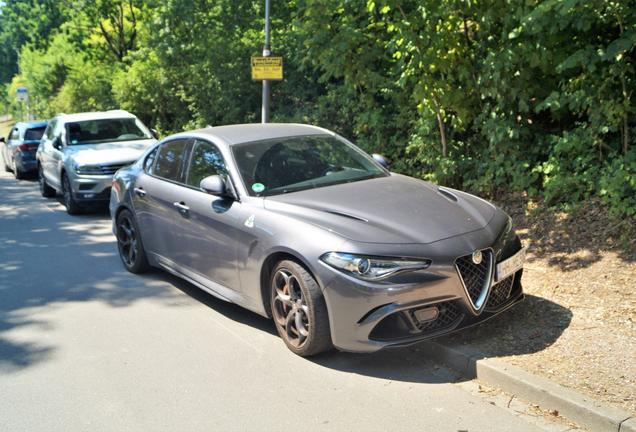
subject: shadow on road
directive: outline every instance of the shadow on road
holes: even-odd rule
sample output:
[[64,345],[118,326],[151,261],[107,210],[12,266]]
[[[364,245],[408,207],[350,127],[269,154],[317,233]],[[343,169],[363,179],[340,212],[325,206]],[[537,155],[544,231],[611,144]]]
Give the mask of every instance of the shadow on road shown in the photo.
[[140,278],[132,277],[120,264],[107,215],[103,212],[72,217],[55,201],[42,198],[32,181],[17,181],[3,175],[0,179],[0,371],[19,369],[44,360],[53,353],[54,347],[43,343],[37,344],[23,341],[14,335],[22,328],[34,328],[46,332],[51,324],[44,321],[33,321],[33,310],[54,309],[64,303],[97,300],[114,307],[124,307],[142,299],[151,298],[169,302],[177,295],[162,279],[164,274],[151,274]]
[[[48,359],[54,352],[55,346],[25,342],[12,336],[12,332],[23,327],[35,327],[45,333],[50,323],[32,320],[34,308],[55,308],[67,302],[100,301],[112,307],[126,307],[137,301],[150,298],[176,306],[183,304],[173,286],[227,318],[275,336],[276,332],[272,321],[233,304],[222,301],[171,275],[158,271],[142,276],[133,276],[126,272],[119,261],[107,214],[103,212],[72,217],[54,200],[43,199],[32,182],[16,182],[12,178],[0,177],[0,371],[18,370]],[[521,304],[480,326],[443,339],[450,342],[468,344],[490,357],[526,354],[539,351],[554,343],[571,321],[571,311],[540,297],[529,296]],[[307,360],[330,369],[396,381],[438,383],[465,379],[457,375],[439,373],[420,344],[406,348],[390,349],[372,354],[357,354],[332,352]]]

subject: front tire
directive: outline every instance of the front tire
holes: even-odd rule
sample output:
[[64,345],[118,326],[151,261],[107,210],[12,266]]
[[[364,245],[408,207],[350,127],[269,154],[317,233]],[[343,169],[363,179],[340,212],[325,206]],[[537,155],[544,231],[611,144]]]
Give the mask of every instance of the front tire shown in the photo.
[[64,203],[68,214],[72,215],[76,215],[82,212],[82,208],[73,196],[71,185],[67,175],[63,173],[62,180],[62,191]]
[[54,197],[56,193],[55,189],[49,186],[44,176],[42,167],[38,164],[38,180],[40,192],[43,197],[48,198]]
[[308,271],[296,262],[289,260],[285,260],[280,262],[274,267],[270,281],[271,295],[271,306],[273,319],[280,336],[291,351],[300,356],[307,357],[327,351],[333,348],[330,331],[327,307],[318,283]]
[[116,231],[118,247],[120,258],[125,267],[129,272],[137,274],[147,272],[150,268],[143,245],[138,226],[134,217],[130,211],[124,209],[117,215],[116,222]]

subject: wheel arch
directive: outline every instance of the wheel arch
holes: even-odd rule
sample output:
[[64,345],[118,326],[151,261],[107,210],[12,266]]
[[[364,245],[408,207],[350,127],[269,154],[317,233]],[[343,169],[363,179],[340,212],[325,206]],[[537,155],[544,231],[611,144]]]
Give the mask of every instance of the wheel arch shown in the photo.
[[279,250],[277,251],[272,251],[263,261],[260,271],[260,287],[261,299],[265,313],[271,318],[272,314],[270,300],[270,288],[269,284],[272,271],[277,263],[286,260],[293,261],[302,266],[314,279],[320,287],[320,282],[315,273],[302,257],[293,251],[287,250]]

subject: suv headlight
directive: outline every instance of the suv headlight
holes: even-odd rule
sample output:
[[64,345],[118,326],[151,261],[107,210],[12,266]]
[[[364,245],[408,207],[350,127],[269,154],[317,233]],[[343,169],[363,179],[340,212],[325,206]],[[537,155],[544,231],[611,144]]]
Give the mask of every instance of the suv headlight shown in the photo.
[[431,260],[416,260],[396,258],[369,256],[337,252],[330,252],[319,257],[323,262],[354,277],[369,281],[376,281],[384,279],[401,272],[419,270],[428,268],[431,264]]

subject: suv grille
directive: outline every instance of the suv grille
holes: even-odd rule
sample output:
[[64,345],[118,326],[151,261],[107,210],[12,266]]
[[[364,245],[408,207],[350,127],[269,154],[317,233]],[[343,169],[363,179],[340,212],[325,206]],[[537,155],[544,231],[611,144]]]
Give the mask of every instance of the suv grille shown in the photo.
[[456,268],[473,305],[477,309],[481,309],[486,298],[485,294],[487,291],[491,282],[493,254],[490,249],[482,250],[482,260],[480,264],[475,264],[472,259],[472,254],[461,257],[456,260]]
[[408,311],[413,322],[421,332],[432,333],[441,330],[453,327],[464,317],[457,305],[452,301],[447,301],[445,302],[441,302],[427,307],[425,308],[437,307],[438,311],[438,316],[434,320],[421,322],[416,318],[415,313],[416,309],[412,309]]
[[496,309],[503,305],[510,297],[512,290],[514,282],[514,275],[512,275],[501,281],[492,287],[487,304],[486,303],[486,308],[490,310]]
[[114,175],[116,171],[131,163],[126,163],[122,164],[114,164],[96,165],[82,166],[78,168],[77,173],[83,175]]

